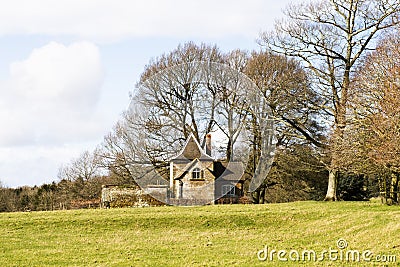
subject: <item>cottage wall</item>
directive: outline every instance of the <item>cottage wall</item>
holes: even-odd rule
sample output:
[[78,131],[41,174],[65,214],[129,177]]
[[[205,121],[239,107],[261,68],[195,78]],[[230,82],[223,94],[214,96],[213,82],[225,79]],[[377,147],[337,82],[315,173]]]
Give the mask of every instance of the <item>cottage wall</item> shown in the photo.
[[[214,180],[215,178],[211,171],[212,171],[213,166],[212,162],[208,162],[207,164],[201,163],[192,167],[191,169],[184,174],[182,174],[180,180],[175,180],[173,189],[175,198],[180,199],[190,199],[205,203],[213,202],[214,196]],[[194,168],[198,168],[202,171],[201,178],[193,179],[192,174]],[[186,165],[184,164],[174,164],[174,173],[178,173],[184,169]],[[179,191],[182,190],[182,192]]]

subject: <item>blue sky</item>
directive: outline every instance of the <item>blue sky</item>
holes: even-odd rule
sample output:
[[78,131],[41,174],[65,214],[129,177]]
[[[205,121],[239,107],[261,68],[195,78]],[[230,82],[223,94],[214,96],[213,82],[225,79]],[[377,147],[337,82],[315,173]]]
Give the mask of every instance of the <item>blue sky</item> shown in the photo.
[[291,0],[250,0],[246,1],[228,0],[215,1],[211,0],[140,0],[14,0],[3,3],[0,13],[0,180],[6,186],[38,185],[56,180],[59,167],[85,151],[94,149],[112,128],[129,104],[129,95],[148,61],[175,48],[181,43],[189,41],[216,44],[223,52],[235,49],[253,50],[259,48],[256,42],[260,32],[272,29],[274,21],[282,17],[282,10]]

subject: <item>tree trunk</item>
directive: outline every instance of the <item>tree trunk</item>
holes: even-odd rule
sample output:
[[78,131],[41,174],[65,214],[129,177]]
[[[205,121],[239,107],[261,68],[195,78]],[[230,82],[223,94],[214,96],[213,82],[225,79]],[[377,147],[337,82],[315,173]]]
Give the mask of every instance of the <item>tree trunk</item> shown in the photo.
[[226,157],[228,162],[230,162],[232,159],[232,154],[233,150],[232,145],[231,137],[229,137],[226,151]]
[[398,193],[399,181],[398,176],[399,178],[399,173],[395,172],[393,172],[391,182],[391,190],[390,188],[391,194],[391,199],[392,199],[394,203],[398,203]]
[[265,197],[266,187],[267,186],[263,185],[255,191],[253,192],[252,196],[253,200],[253,204],[264,204],[265,202]]
[[337,164],[337,160],[340,155],[337,152],[338,144],[338,140],[337,136],[340,136],[341,132],[340,130],[334,134],[333,138],[336,139],[332,143],[332,157],[330,165],[328,180],[328,186],[326,195],[324,201],[337,201],[337,194],[338,174],[339,172]]
[[260,188],[259,199],[259,204],[264,204],[265,200],[265,194],[266,188],[267,187],[263,186]]
[[[332,156],[329,173],[327,194],[326,195],[324,201],[337,201],[337,189],[339,168],[338,164],[340,155],[338,152],[340,149],[344,134],[344,130],[346,126],[346,111],[345,107],[347,102],[347,89],[348,81],[343,85],[347,86],[342,88],[342,98],[340,102],[337,106],[337,109],[335,119],[335,129],[332,138],[332,142],[331,146]],[[349,79],[345,79],[346,82]]]
[[256,191],[252,193],[253,204],[259,204],[259,196],[260,194],[259,190]]
[[337,177],[338,171],[334,170],[330,170],[329,172],[328,185],[327,193],[325,198],[324,201],[336,201],[337,199]]

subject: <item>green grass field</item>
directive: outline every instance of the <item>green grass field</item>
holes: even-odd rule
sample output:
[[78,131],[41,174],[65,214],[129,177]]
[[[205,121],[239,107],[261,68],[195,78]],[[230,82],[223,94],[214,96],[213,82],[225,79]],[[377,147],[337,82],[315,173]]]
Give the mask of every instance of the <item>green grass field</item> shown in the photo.
[[[299,266],[400,266],[400,207],[364,202],[339,202],[335,203],[315,202],[298,202],[283,204],[206,206],[200,207],[172,207],[81,210],[45,212],[5,213],[0,214],[0,266]],[[351,257],[349,262],[340,259],[340,252],[344,255],[349,250],[356,250],[366,254],[372,261],[354,262]],[[306,253],[301,261],[303,251],[316,251],[317,259],[324,255],[324,260],[315,262],[311,254],[311,261]],[[258,260],[257,253],[268,245],[268,259],[263,261]],[[287,251],[281,258],[289,261],[280,261],[276,253],[269,260],[271,249]],[[336,243],[340,238],[345,239],[348,245],[345,249],[339,250]],[[329,260],[328,254],[322,254],[324,250],[331,250],[332,260],[337,256],[337,261]],[[377,262],[377,256],[390,262]],[[299,253],[300,261],[293,260],[297,257],[295,250]],[[264,253],[258,255],[263,258]]]

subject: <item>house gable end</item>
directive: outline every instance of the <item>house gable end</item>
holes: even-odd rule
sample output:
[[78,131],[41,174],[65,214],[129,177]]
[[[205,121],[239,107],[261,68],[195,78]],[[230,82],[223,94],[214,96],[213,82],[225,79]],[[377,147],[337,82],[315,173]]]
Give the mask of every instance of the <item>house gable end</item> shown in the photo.
[[189,162],[195,159],[199,159],[201,161],[213,161],[213,158],[205,153],[204,152],[200,145],[197,141],[193,134],[190,134],[190,135],[186,141],[182,149],[178,154],[178,155],[170,159],[174,162],[176,163],[181,162]]

